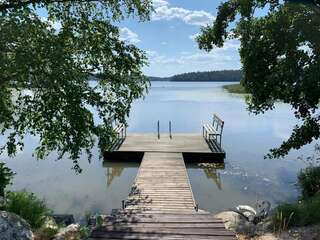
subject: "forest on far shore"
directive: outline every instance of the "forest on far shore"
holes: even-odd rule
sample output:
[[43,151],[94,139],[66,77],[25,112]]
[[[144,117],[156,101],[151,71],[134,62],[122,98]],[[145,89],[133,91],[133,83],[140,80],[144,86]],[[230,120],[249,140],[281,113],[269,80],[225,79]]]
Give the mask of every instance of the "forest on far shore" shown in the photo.
[[148,77],[150,81],[159,81],[186,82],[234,82],[238,82],[241,80],[242,76],[242,71],[240,70],[222,70],[218,71],[214,71],[198,72],[194,72],[179,74],[169,77]]

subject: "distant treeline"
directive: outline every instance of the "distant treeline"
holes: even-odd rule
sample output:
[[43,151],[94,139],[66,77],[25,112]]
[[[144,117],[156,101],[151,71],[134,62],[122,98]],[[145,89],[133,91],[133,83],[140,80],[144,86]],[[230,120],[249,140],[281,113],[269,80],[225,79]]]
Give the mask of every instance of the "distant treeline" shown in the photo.
[[184,81],[184,82],[188,81],[192,82],[238,82],[241,80],[242,76],[242,71],[240,70],[220,70],[222,71],[217,71],[197,72],[193,72],[175,75],[170,77],[163,78],[159,77],[149,77],[150,81],[167,81],[180,82]]

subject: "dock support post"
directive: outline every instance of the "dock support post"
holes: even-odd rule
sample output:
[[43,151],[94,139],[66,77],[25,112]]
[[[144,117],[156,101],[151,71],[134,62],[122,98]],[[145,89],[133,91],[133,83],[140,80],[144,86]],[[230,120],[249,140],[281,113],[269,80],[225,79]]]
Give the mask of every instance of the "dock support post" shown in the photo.
[[160,122],[158,119],[157,125],[158,139],[160,139]]
[[172,132],[171,125],[171,121],[169,121],[169,134],[171,140],[172,138]]

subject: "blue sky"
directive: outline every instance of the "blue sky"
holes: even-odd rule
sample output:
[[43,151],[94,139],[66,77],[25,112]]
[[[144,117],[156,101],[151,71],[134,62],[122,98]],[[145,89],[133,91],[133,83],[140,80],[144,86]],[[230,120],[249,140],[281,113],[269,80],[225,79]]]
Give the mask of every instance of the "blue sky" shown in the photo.
[[[166,77],[181,73],[197,71],[226,70],[224,69],[240,69],[241,65],[238,50],[240,44],[238,40],[228,40],[223,48],[217,48],[209,53],[199,49],[194,39],[199,32],[201,27],[214,22],[217,12],[217,8],[221,2],[220,0],[153,0],[154,7],[155,11],[151,14],[151,21],[141,22],[136,18],[131,17],[116,25],[119,25],[122,39],[135,45],[146,52],[149,60],[149,65],[143,68],[144,75],[153,76]],[[38,12],[42,17],[47,18],[47,12],[39,8]],[[59,23],[53,23],[55,28],[60,28]]]
[[149,65],[143,69],[144,73],[149,76],[169,76],[185,72],[230,69],[238,69],[241,67],[238,49],[240,43],[236,40],[229,40],[222,49],[215,49],[209,53],[198,49],[196,42],[194,40],[194,36],[199,33],[201,27],[214,21],[220,1],[214,0],[153,0],[155,11],[151,17],[151,21],[147,22],[140,22],[136,19],[128,19],[120,23],[122,39],[134,44],[147,53],[149,60]]

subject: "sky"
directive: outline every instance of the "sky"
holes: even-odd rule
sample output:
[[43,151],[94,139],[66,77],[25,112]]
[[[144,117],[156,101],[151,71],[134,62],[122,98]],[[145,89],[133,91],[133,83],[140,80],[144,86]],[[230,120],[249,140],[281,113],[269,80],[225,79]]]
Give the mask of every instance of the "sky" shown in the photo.
[[151,16],[151,20],[147,22],[139,22],[138,19],[130,18],[120,23],[120,30],[122,39],[135,45],[146,52],[149,60],[149,65],[143,68],[144,75],[151,76],[165,77],[187,72],[200,71],[206,71],[232,69],[240,69],[241,65],[238,51],[239,45],[239,40],[229,40],[223,48],[217,48],[208,53],[203,50],[199,50],[194,38],[200,32],[200,28],[214,22],[220,1],[216,0],[153,0],[155,10]]
[[[148,76],[165,77],[187,72],[219,70],[240,69],[241,65],[238,50],[240,44],[238,40],[228,40],[225,44],[223,48],[216,48],[208,53],[203,50],[199,50],[195,38],[200,32],[201,27],[214,23],[217,13],[217,8],[222,1],[220,0],[153,0],[154,11],[151,15],[150,21],[141,22],[138,18],[131,17],[115,24],[120,27],[121,38],[129,43],[133,44],[146,52],[148,59],[149,65],[143,68],[143,73]],[[48,13],[43,9],[38,9],[39,15],[46,19]],[[61,27],[58,23],[53,23],[54,27],[58,29]]]

